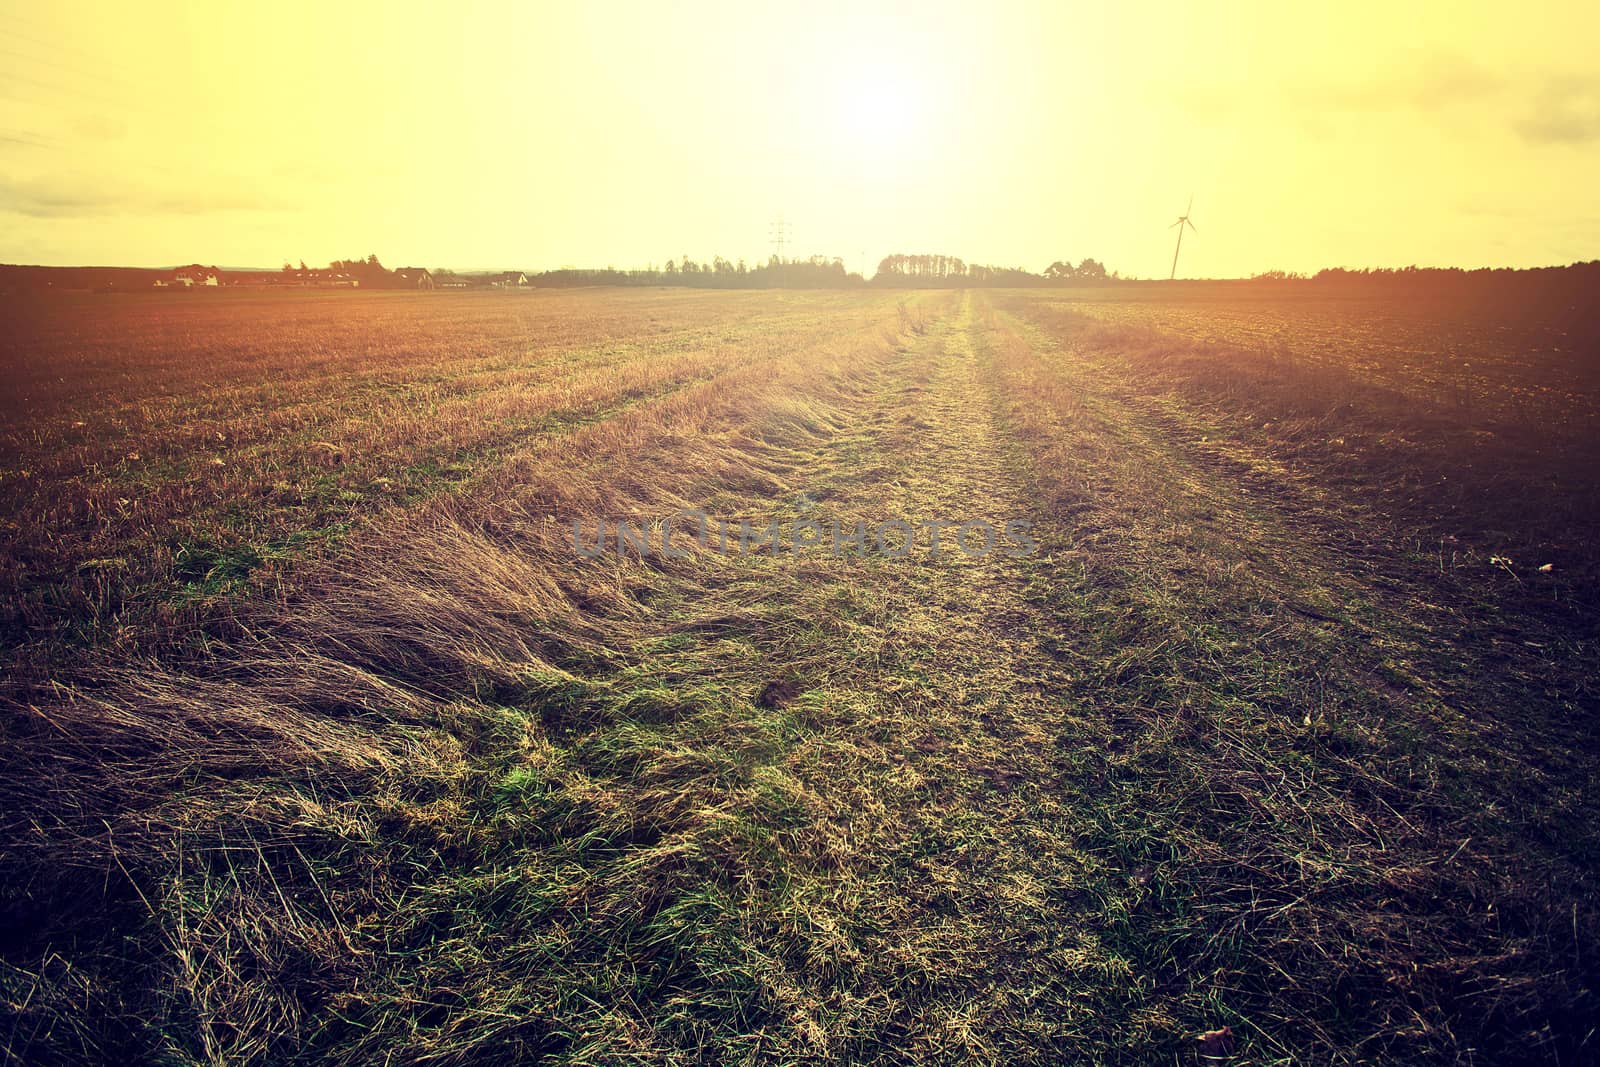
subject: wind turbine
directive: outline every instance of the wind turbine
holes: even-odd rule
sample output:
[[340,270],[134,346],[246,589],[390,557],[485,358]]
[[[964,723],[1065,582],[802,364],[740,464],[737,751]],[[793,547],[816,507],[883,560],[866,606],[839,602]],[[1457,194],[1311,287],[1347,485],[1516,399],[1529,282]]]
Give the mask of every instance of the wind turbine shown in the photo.
[[1185,224],[1191,231],[1195,229],[1188,215],[1192,209],[1193,197],[1191,193],[1189,204],[1184,214],[1180,216],[1174,224],[1179,230],[1172,268],[1169,280],[1174,280]]

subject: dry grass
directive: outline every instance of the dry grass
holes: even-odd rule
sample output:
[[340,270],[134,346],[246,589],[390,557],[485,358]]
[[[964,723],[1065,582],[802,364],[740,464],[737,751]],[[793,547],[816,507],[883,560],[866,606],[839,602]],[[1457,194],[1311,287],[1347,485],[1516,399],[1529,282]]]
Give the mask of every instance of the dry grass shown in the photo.
[[231,591],[253,576],[270,581],[278,565],[337,543],[353,525],[442,490],[460,489],[546,439],[728,372],[857,330],[868,299],[822,297],[804,306],[629,292],[484,301],[481,296],[380,293],[356,297],[208,294],[202,299],[57,297],[17,308],[19,325],[7,339],[10,431],[0,439],[0,521],[9,532],[0,561],[7,647],[41,640],[81,643],[139,639],[141,630],[182,620],[189,604]]
[[[13,844],[7,910],[36,919],[22,940],[41,949],[36,968],[8,967],[7,997],[20,1014],[9,1045],[76,1060],[125,1048],[225,1062],[267,1053],[299,1030],[306,997],[323,967],[351,977],[348,907],[386,917],[368,933],[385,938],[413,920],[404,911],[420,877],[481,840],[469,827],[505,803],[502,779],[547,744],[543,714],[558,732],[565,702],[579,727],[620,714],[654,716],[696,703],[651,681],[636,694],[587,685],[569,668],[613,665],[641,635],[637,597],[664,580],[650,563],[600,560],[576,569],[556,514],[621,514],[692,499],[761,470],[772,439],[827,430],[825,399],[886,354],[906,312],[886,303],[832,342],[814,325],[771,342],[786,358],[751,360],[727,374],[583,429],[484,475],[481,495],[445,497],[373,526],[332,562],[309,567],[286,600],[241,609],[226,645],[175,664],[126,664],[115,649],[66,671],[73,680],[23,688],[7,725],[6,828]],[[166,952],[140,962],[169,978],[139,986],[147,999],[125,1004],[120,936],[149,926]],[[606,834],[633,834],[639,811],[620,811],[581,772],[572,787],[600,804]],[[66,979],[49,971],[70,928],[98,931]],[[65,1013],[51,994],[93,996],[94,1011]],[[165,1053],[159,1034],[174,1026],[185,1035]],[[471,868],[445,881],[478,879]]]
[[1600,491],[1600,346],[1583,331],[1541,331],[1482,322],[1483,309],[1426,308],[1299,305],[1072,303],[1018,294],[1007,305],[1115,374],[1121,392],[1164,421],[1168,434],[1201,451],[1212,468],[1276,494],[1340,493],[1370,505],[1346,527],[1349,536],[1432,557],[1437,570],[1482,572],[1493,558],[1513,561],[1502,596],[1549,600],[1591,596],[1600,585],[1600,513],[1592,506]]
[[[1014,319],[997,320],[996,382],[1070,545],[1061,562],[1078,580],[1037,591],[1065,625],[1058,652],[1076,667],[1085,733],[1099,737],[1078,760],[1101,822],[1100,842],[1136,874],[1125,888],[1124,942],[1178,997],[1214,997],[1222,975],[1228,1021],[1269,1059],[1568,1062],[1586,1044],[1596,995],[1590,959],[1600,918],[1587,902],[1595,854],[1591,680],[1582,664],[1588,641],[1583,613],[1500,609],[1500,625],[1524,641],[1482,640],[1480,601],[1501,583],[1486,568],[1448,583],[1407,553],[1408,536],[1363,501],[1304,478],[1259,441],[1204,425],[1236,462],[1218,465],[1207,437],[1189,425],[1210,413],[1146,403],[1150,380],[1183,382],[1152,334],[1129,346],[1081,321],[1052,339]],[[1167,343],[1168,350],[1221,364],[1235,410],[1251,357]],[[1280,401],[1277,375],[1248,393],[1255,405]],[[1354,528],[1364,538],[1357,551],[1339,534]],[[1358,404],[1345,418],[1374,417]]]
[[[324,555],[287,560],[273,582],[240,583],[172,616],[164,640],[27,644],[4,721],[0,1048],[22,1061],[222,1063],[1197,1062],[1196,1034],[1229,1025],[1239,1042],[1230,1062],[1572,1063],[1591,1055],[1599,924],[1591,884],[1598,856],[1587,600],[1570,577],[1555,610],[1537,576],[1432,564],[1415,553],[1415,510],[1387,513],[1385,489],[1259,429],[1262,410],[1291,401],[1250,376],[1274,364],[1141,332],[1139,343],[1016,296],[930,295],[588,294],[397,306],[466,337],[527,314],[607,322],[604,344],[576,323],[565,355],[529,371],[601,406],[558,427],[536,406],[503,412],[511,446],[475,460],[458,484],[372,510]],[[657,517],[684,505],[752,519],[1031,518],[1040,555],[887,559],[780,552],[575,558],[565,516]],[[521,380],[516,359],[438,373],[491,410]],[[1323,427],[1409,417],[1352,387]],[[332,329],[384,329],[384,296]],[[316,296],[275,314],[338,319],[338,303]],[[421,416],[384,448],[418,447],[430,424]],[[1223,361],[1226,388],[1205,385],[1202,360]],[[611,391],[643,379],[649,388],[624,404]]]

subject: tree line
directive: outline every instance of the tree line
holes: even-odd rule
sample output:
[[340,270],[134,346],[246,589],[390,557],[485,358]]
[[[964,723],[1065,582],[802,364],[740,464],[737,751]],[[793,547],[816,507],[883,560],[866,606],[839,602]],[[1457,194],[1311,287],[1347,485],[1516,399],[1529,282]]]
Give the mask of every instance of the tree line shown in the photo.
[[376,254],[372,254],[365,258],[339,259],[330,262],[325,272],[308,267],[303,259],[299,261],[298,269],[289,261],[283,262],[280,273],[290,277],[327,273],[347,275],[357,280],[363,288],[383,288],[401,286],[394,272],[383,266]]
[[699,262],[686,255],[678,259],[669,259],[662,268],[621,270],[611,267],[600,269],[582,269],[566,268],[529,275],[530,285],[555,287],[601,285],[636,286],[677,286],[726,289],[731,288],[849,288],[867,285],[860,275],[848,272],[842,259],[816,256],[801,260],[781,259],[775,255],[763,263],[751,265],[742,259],[735,261],[716,256],[707,262]]
[[660,268],[622,270],[612,267],[601,269],[566,268],[529,275],[530,284],[538,286],[677,286],[707,288],[843,288],[870,287],[893,288],[990,286],[1009,287],[1105,283],[1121,280],[1095,259],[1086,259],[1076,266],[1060,259],[1040,274],[1020,268],[967,263],[959,257],[936,254],[896,254],[882,258],[871,280],[846,269],[842,258],[815,256],[804,259],[786,259],[775,256],[755,265],[718,256],[701,263],[687,255],[669,260]]
[[936,254],[909,255],[896,253],[882,258],[871,282],[874,286],[899,288],[922,287],[1019,287],[1078,284],[1101,284],[1121,279],[1096,260],[1088,257],[1075,267],[1069,260],[1056,260],[1041,274],[1021,268],[966,263],[959,257]]

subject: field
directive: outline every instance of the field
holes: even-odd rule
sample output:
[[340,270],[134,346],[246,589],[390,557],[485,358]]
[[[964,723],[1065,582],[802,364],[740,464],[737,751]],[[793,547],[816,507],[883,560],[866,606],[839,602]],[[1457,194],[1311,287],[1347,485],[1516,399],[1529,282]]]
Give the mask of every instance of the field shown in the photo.
[[[1315,298],[1193,286],[1162,289],[55,294],[0,303],[5,701],[0,807],[0,1047],[16,1062],[456,1064],[816,1062],[1576,1064],[1600,1059],[1600,747],[1595,740],[1600,551],[1600,335],[1583,319],[1377,297]],[[687,508],[779,536],[703,543],[659,525]],[[629,520],[653,546],[582,552],[600,520]],[[1026,523],[1027,537],[971,552],[958,523]],[[905,552],[879,552],[871,531],[911,526]]]

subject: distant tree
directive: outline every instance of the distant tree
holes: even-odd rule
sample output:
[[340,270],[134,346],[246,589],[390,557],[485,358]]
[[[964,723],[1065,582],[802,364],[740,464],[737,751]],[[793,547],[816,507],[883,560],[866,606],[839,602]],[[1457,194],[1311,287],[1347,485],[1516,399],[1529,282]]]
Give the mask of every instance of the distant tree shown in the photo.
[[329,270],[352,275],[365,287],[381,287],[396,284],[393,273],[384,268],[376,255],[372,254],[364,259],[358,258],[334,260],[329,265]]

